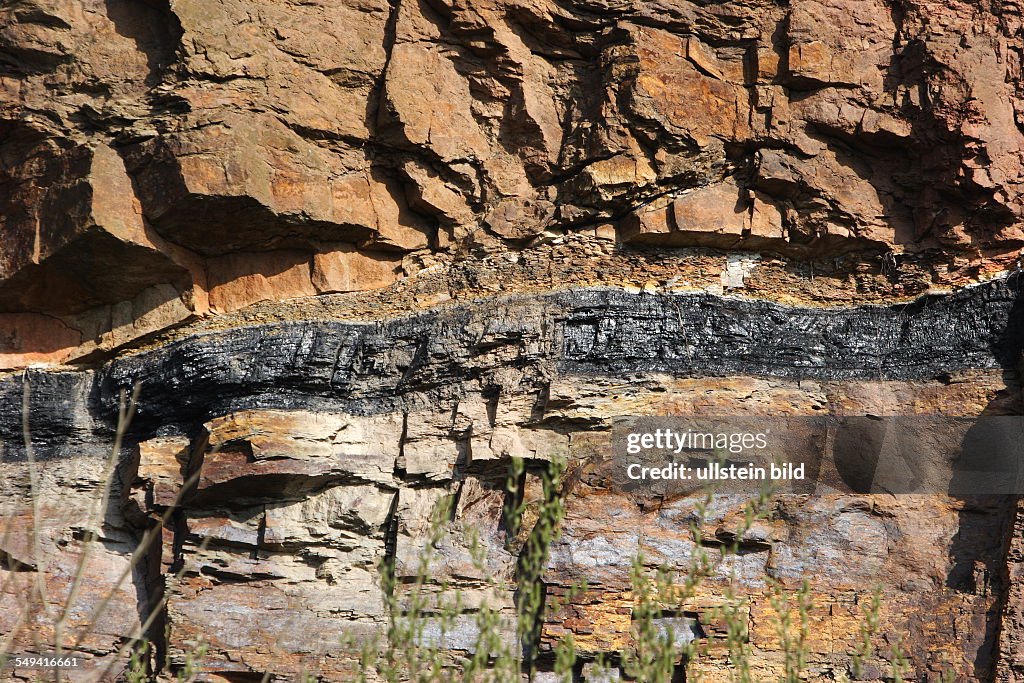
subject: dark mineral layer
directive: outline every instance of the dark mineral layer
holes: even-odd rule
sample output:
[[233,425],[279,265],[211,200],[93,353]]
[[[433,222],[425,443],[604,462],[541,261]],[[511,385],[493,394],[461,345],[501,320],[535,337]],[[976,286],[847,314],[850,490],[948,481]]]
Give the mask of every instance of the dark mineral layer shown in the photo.
[[16,453],[22,431],[21,406],[24,382],[31,383],[30,426],[42,449],[58,452],[70,443],[112,430],[121,393],[141,382],[141,399],[133,430],[141,438],[244,408],[319,408],[355,414],[376,414],[450,404],[470,381],[486,385],[489,375],[509,366],[523,370],[525,381],[539,391],[557,374],[627,376],[631,373],[654,372],[693,377],[734,375],[829,380],[904,380],[937,378],[964,369],[1014,368],[1021,350],[1024,327],[1019,278],[1014,276],[949,294],[924,297],[910,304],[832,309],[793,308],[766,302],[704,294],[666,295],[606,289],[572,290],[537,296],[520,295],[484,305],[464,304],[381,322],[300,321],[249,326],[193,336],[150,351],[120,357],[97,369],[77,372],[26,372],[0,382],[0,435]]

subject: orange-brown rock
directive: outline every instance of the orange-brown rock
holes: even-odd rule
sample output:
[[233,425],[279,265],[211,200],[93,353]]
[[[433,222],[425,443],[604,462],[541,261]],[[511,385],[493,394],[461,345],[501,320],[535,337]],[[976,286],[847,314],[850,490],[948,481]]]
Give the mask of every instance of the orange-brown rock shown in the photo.
[[[633,643],[637,600],[629,576],[635,554],[680,574],[700,547],[722,547],[743,510],[742,496],[717,497],[695,536],[696,500],[624,493],[609,484],[610,424],[621,415],[1019,415],[1022,340],[1018,274],[1024,241],[1024,13],[1016,3],[919,0],[776,0],[651,2],[295,0],[14,0],[0,7],[0,648],[32,653],[74,631],[94,665],[74,680],[101,680],[105,668],[123,674],[136,636],[151,640],[153,676],[174,680],[194,657],[205,681],[354,679],[359,661],[339,640],[381,637],[406,608],[425,557],[428,582],[463,593],[462,611],[447,631],[431,613],[423,637],[439,641],[452,663],[475,653],[484,606],[497,610],[501,637],[512,642],[523,549],[538,520],[546,462],[566,458],[565,515],[542,576],[550,609],[537,624],[537,680],[552,680],[557,641],[572,633],[582,658],[573,676],[602,681],[595,661],[604,654],[621,677],[620,651]],[[723,682],[732,675],[722,610],[737,599],[754,681],[786,674],[777,606],[808,586],[807,681],[849,678],[867,603],[876,584],[883,604],[862,679],[893,680],[894,647],[904,648],[913,680],[1024,681],[1023,521],[1017,500],[823,492],[773,497],[764,516],[683,603],[665,608],[656,621],[705,653],[677,664],[676,676]],[[142,400],[109,474],[119,392],[139,383]],[[425,554],[432,514],[452,502],[443,537]],[[504,489],[512,458],[527,462],[515,495]],[[513,534],[503,513],[521,495],[524,525]],[[5,667],[0,678],[32,681],[35,671]],[[394,567],[395,585],[382,580],[381,562]]]
[[[503,253],[507,259],[550,258],[551,235],[582,234],[598,223],[616,222],[626,243],[769,254],[820,274],[835,258],[887,280],[893,298],[944,284],[947,269],[962,271],[957,281],[974,281],[1013,265],[1021,247],[1021,133],[1018,128],[1016,9],[914,2],[892,13],[881,3],[761,2],[724,9],[690,3],[674,10],[630,4],[604,21],[571,9],[487,0],[468,6],[389,5],[380,2],[286,3],[269,9],[245,0],[134,5],[91,0],[78,11],[32,0],[1,11],[0,48],[6,56],[0,111],[0,195],[5,235],[0,260],[0,334],[7,367],[87,359],[202,315],[230,312],[256,303],[384,286],[393,274],[364,272],[365,286],[344,275],[338,251],[413,253],[415,261],[456,271],[464,253]],[[284,265],[292,250],[307,253],[313,272]],[[51,349],[23,342],[38,333],[52,334]],[[700,271],[684,261],[680,279],[700,279]],[[56,316],[33,325],[11,314]],[[465,286],[452,271],[450,292]],[[664,220],[650,212],[675,206]],[[403,267],[400,280],[423,269]],[[211,312],[206,292],[218,289]]]

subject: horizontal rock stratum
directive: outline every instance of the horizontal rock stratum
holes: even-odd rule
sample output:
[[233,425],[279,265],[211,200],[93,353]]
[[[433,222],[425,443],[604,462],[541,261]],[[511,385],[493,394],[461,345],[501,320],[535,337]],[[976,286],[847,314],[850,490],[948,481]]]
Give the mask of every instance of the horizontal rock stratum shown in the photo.
[[[472,595],[483,589],[470,558],[468,529],[482,533],[490,572],[505,582],[508,610],[515,597],[515,559],[503,538],[504,463],[516,456],[536,464],[560,456],[570,463],[567,515],[543,577],[550,599],[569,594],[570,602],[541,625],[541,656],[568,631],[585,657],[616,651],[630,642],[630,562],[638,552],[651,564],[685,568],[694,548],[688,527],[696,501],[614,492],[607,478],[611,422],[618,415],[1018,414],[1016,363],[1021,349],[1016,277],[902,305],[835,309],[803,308],[703,294],[656,295],[609,289],[582,289],[445,306],[423,313],[373,322],[291,320],[186,334],[91,369],[21,372],[0,381],[6,503],[4,555],[48,576],[54,607],[69,595],[66,577],[78,560],[75,533],[100,482],[117,419],[118,392],[141,382],[141,399],[102,531],[103,551],[88,563],[87,590],[76,599],[87,613],[124,568],[143,528],[170,508],[175,521],[151,549],[133,589],[123,587],[86,646],[105,665],[155,600],[167,598],[165,652],[179,666],[198,637],[208,644],[203,669],[226,679],[269,672],[287,679],[304,670],[347,681],[356,663],[335,647],[345,633],[380,634],[387,624],[376,563],[393,556],[400,576],[412,577],[430,509],[440,497],[455,493],[459,502],[432,576]],[[807,578],[813,602],[809,665],[823,679],[848,668],[864,600],[879,585],[884,596],[883,633],[902,633],[916,666],[942,665],[969,679],[985,680],[1016,651],[1015,552],[1015,502],[1007,498],[871,495],[777,495],[729,574],[723,566],[682,611],[695,638],[723,637],[718,614],[729,586],[748,597],[752,660],[765,681],[779,674],[781,651],[771,619],[771,580],[795,590]],[[48,494],[41,512],[46,522],[37,548],[28,543],[24,528],[32,509],[19,408],[26,391],[34,457]],[[746,497],[721,495],[706,525],[707,538],[717,539],[743,509]],[[728,652],[712,653],[688,667],[727,681]],[[474,647],[472,610],[448,643],[454,654]],[[17,580],[3,598],[16,613]],[[178,495],[187,479],[195,481],[183,500]],[[582,576],[586,592],[572,590]]]
[[[966,283],[1014,266],[1021,246],[1020,11],[1015,5],[872,0],[723,3],[521,4],[514,2],[310,2],[86,0],[82,2],[19,0],[0,9],[0,230],[0,366],[85,358],[201,315],[232,311],[255,302],[379,288],[424,270],[540,254],[553,270],[528,273],[531,281],[563,277],[562,257],[578,261],[574,280],[600,264],[601,239],[559,254],[550,243],[587,235],[618,241],[641,269],[669,248],[734,250],[774,263],[747,286],[780,294],[814,276],[823,298],[904,297]],[[590,277],[703,282],[726,263],[696,254],[647,279],[622,264]]]
[[[25,370],[0,380],[0,395],[8,406],[19,405],[25,385],[31,387],[30,408],[36,427],[73,440],[114,432],[120,393],[142,386],[145,398],[133,418],[135,432],[150,433],[189,425],[239,408],[318,409],[355,414],[403,413],[460,402],[469,390],[501,392],[506,374],[516,394],[534,393],[541,419],[549,386],[559,378],[615,378],[626,386],[647,376],[779,378],[814,381],[937,382],[961,372],[1015,371],[1024,342],[1018,277],[904,304],[840,309],[803,308],[706,294],[656,295],[612,289],[576,289],[535,296],[521,295],[439,307],[422,313],[376,321],[290,320],[187,334],[147,350],[124,354],[92,370]],[[21,413],[17,411],[0,416],[0,431],[14,454],[23,428]]]
[[[387,632],[389,600],[414,580],[436,502],[455,501],[429,580],[464,592],[465,608],[442,641],[453,662],[474,654],[476,616],[490,599],[506,617],[515,613],[526,528],[512,534],[503,517],[509,462],[525,459],[517,493],[532,515],[542,503],[546,462],[565,459],[565,517],[541,574],[548,610],[536,623],[537,682],[552,680],[557,642],[572,633],[580,658],[573,680],[595,680],[593,661],[631,647],[638,603],[630,578],[634,556],[681,573],[698,550],[739,543],[686,603],[659,611],[656,622],[707,648],[702,657],[677,662],[674,680],[728,681],[733,673],[722,610],[738,598],[753,681],[780,679],[786,652],[775,628],[778,594],[809,597],[806,679],[831,682],[853,674],[864,611],[878,589],[878,630],[859,680],[893,680],[892,648],[907,656],[907,680],[1024,681],[1024,513],[1016,499],[930,495],[778,495],[742,539],[729,536],[748,500],[723,494],[702,514],[695,499],[628,495],[608,485],[611,421],[620,415],[1021,415],[1020,372],[1024,338],[1019,272],[1024,220],[1024,12],[1016,3],[918,0],[570,1],[531,0],[10,0],[0,10],[0,653],[34,652],[71,632],[91,664],[80,680],[113,679],[131,656],[124,646],[145,624],[155,680],[173,680],[196,659],[199,681],[352,680],[360,663],[339,642]],[[116,439],[120,394],[139,386],[139,406],[122,441]],[[7,666],[0,679],[32,681],[45,674]],[[380,561],[394,561],[396,583],[381,580]],[[474,535],[487,552],[484,570],[474,563]]]

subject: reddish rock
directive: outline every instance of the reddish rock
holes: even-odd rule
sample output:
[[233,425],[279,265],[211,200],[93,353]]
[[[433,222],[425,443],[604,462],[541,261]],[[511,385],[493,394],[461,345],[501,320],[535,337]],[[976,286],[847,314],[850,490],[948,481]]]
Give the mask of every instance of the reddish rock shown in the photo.
[[[547,304],[507,308],[505,296],[583,286],[666,292],[705,290],[814,306],[886,304],[983,281],[1016,268],[1024,241],[1022,13],[1017,4],[922,0],[566,3],[489,0],[458,2],[171,0],[164,2],[19,0],[0,7],[0,360],[8,390],[1,416],[19,413],[16,383],[30,377],[41,389],[74,370],[89,410],[67,409],[36,436],[56,454],[40,463],[41,503],[34,505],[14,417],[0,451],[0,636],[24,651],[36,634],[51,640],[80,557],[90,554],[69,617],[77,629],[110,597],[84,646],[97,662],[123,667],[122,646],[148,614],[160,617],[148,634],[179,671],[203,640],[202,675],[215,682],[320,674],[325,680],[352,680],[358,663],[336,645],[344,631],[369,638],[388,629],[379,561],[396,561],[398,605],[409,606],[435,506],[450,497],[455,506],[425,572],[464,594],[465,608],[445,645],[452,658],[475,649],[474,620],[482,604],[513,613],[520,552],[540,504],[538,468],[554,455],[571,457],[564,524],[543,576],[553,610],[541,625],[543,668],[557,639],[571,633],[587,658],[628,646],[632,637],[631,555],[681,570],[696,549],[693,500],[626,496],[607,486],[608,421],[622,414],[995,414],[1020,412],[1013,363],[907,382],[670,376],[643,371],[581,377],[550,361],[549,338],[515,336],[509,317],[548,320]],[[704,586],[659,619],[711,648],[684,675],[723,682],[733,673],[721,640],[729,591],[742,597],[754,681],[784,676],[770,579],[789,595],[809,581],[808,677],[830,681],[846,676],[870,587],[883,586],[878,652],[904,637],[916,678],[1023,681],[1020,521],[1009,506],[937,496],[833,496],[774,498],[767,517],[741,538],[743,553],[715,565]],[[144,352],[198,334],[273,321],[305,323],[299,357],[323,320],[387,320],[451,302],[473,301],[486,320],[458,328],[460,345],[441,345],[428,333],[397,345],[365,335],[309,361],[323,392],[298,397],[234,384],[217,397],[182,396],[176,424],[159,409],[141,414],[101,518],[93,519],[93,497],[104,491],[103,458],[85,451],[111,432],[109,389],[147,374]],[[509,457],[526,457],[524,529],[508,534],[502,485]],[[700,527],[709,544],[726,540],[744,501],[724,497]],[[133,568],[131,553],[170,507],[171,520]],[[170,382],[215,371],[184,352]],[[893,679],[891,664],[874,656],[864,675]],[[138,371],[121,376],[118,355],[132,356]],[[348,376],[369,377],[365,392],[352,391]],[[1011,328],[993,346],[1015,343]]]
[[310,256],[307,252],[291,251],[269,251],[271,252],[237,253],[209,260],[210,305],[216,312],[229,312],[260,301],[272,301],[313,295],[316,291],[311,281]]
[[336,292],[351,292],[386,287],[398,280],[401,263],[400,258],[379,252],[364,252],[351,248],[342,247],[333,251],[318,253],[313,256],[312,283],[319,293]]

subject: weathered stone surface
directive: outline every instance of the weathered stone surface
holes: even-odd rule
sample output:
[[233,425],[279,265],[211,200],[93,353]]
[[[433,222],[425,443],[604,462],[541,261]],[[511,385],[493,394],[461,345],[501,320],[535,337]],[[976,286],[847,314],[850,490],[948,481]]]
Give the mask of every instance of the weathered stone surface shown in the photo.
[[330,481],[347,479],[385,484],[392,484],[396,460],[399,454],[402,421],[400,416],[390,415],[371,417],[332,415],[307,415],[302,412],[257,410],[234,413],[207,423],[207,450],[199,467],[198,494],[205,496],[244,495],[258,494],[262,490],[283,492],[287,484],[311,490]]
[[732,250],[742,245],[772,249],[785,245],[785,233],[779,209],[761,193],[754,195],[740,187],[733,178],[728,178],[720,183],[686,193],[676,198],[670,205],[658,208],[649,207],[624,219],[622,223],[622,235],[631,243],[664,246],[701,246]]
[[[48,312],[66,312],[60,307],[85,306],[92,300],[116,301],[131,295],[148,285],[172,280],[181,272],[147,235],[140,209],[134,200],[131,181],[117,152],[105,145],[93,149],[79,148],[62,153],[53,147],[38,150],[32,169],[41,176],[25,178],[19,185],[13,179],[4,185],[11,193],[5,200],[13,209],[5,214],[4,232],[10,241],[3,254],[4,307],[9,310],[42,310]],[[84,249],[92,250],[97,257],[89,263],[76,257]],[[51,177],[44,177],[46,166],[52,166]],[[29,273],[34,269],[43,271],[33,278]],[[40,194],[37,199],[20,192]]]
[[316,292],[312,282],[308,253],[291,250],[280,250],[267,252],[237,253],[211,259],[208,263],[210,307],[216,312],[230,312],[257,302],[310,296]]
[[[694,552],[694,500],[632,497],[611,491],[606,472],[611,419],[622,414],[1019,414],[1020,315],[1018,265],[1024,240],[1022,11],[1015,3],[904,1],[617,2],[230,0],[17,0],[0,7],[0,520],[0,640],[28,652],[53,639],[63,604],[77,590],[67,630],[77,630],[110,592],[109,604],[81,646],[102,667],[124,668],[122,645],[148,619],[160,676],[172,681],[201,642],[208,647],[198,663],[208,681],[354,679],[358,661],[338,645],[344,632],[366,639],[387,633],[389,596],[407,610],[416,574],[464,593],[464,610],[448,633],[432,615],[423,638],[443,645],[453,661],[477,649],[475,617],[484,604],[498,609],[509,641],[521,552],[542,494],[538,470],[549,458],[568,457],[567,514],[544,575],[549,600],[567,598],[540,626],[540,680],[551,676],[554,643],[571,632],[585,660],[585,680],[622,680],[618,663],[601,673],[590,659],[630,645],[635,603],[628,576],[633,552],[681,571]],[[770,586],[791,597],[806,578],[811,598],[808,680],[847,677],[867,595],[880,583],[883,603],[875,651],[885,654],[902,637],[915,680],[1024,681],[1019,510],[1013,500],[822,495],[781,497],[691,598],[657,620],[709,650],[677,672],[719,682],[731,677],[720,610],[732,590],[742,598],[755,681],[785,673]],[[142,398],[103,510],[99,509],[120,391],[142,381]],[[511,539],[503,517],[506,467],[511,457],[526,458],[524,528]],[[701,530],[710,544],[724,542],[745,501],[720,496]],[[443,500],[454,503],[443,540],[425,554],[432,512]],[[29,477],[21,404],[24,387],[38,476]],[[865,677],[893,678],[884,654],[866,662]],[[388,597],[380,562],[394,560],[398,582]],[[95,666],[72,680],[99,680]],[[0,673],[32,681],[31,670]],[[71,578],[87,555],[78,589]]]
[[[249,0],[131,5],[120,0],[90,0],[78,8],[26,0],[0,14],[0,47],[7,65],[0,77],[0,191],[5,239],[0,254],[0,329],[5,368],[88,358],[209,311],[207,289],[218,289],[212,312],[225,313],[261,302],[380,287],[420,271],[369,267],[379,252],[407,253],[445,268],[448,289],[458,292],[461,257],[470,251],[552,260],[547,234],[582,233],[600,222],[616,222],[626,243],[775,254],[794,264],[840,257],[876,274],[896,299],[943,282],[950,266],[967,282],[1012,266],[1022,243],[1021,159],[1019,9],[912,1],[893,11],[886,3],[756,2],[725,8],[688,2],[672,8],[641,1],[589,9],[488,0],[465,5],[412,3],[397,7],[378,1],[284,2],[269,9]],[[701,268],[687,261],[680,279],[701,279]],[[782,292],[796,283],[765,282],[763,288]]]
[[[0,462],[0,609],[0,632],[4,633],[7,652],[51,652],[58,627],[64,642],[87,656],[91,662],[79,672],[77,680],[96,681],[104,670],[119,671],[127,661],[128,653],[121,650],[124,638],[137,632],[143,618],[143,607],[151,597],[144,582],[136,582],[130,559],[137,542],[115,505],[102,508],[104,490],[110,485],[109,500],[117,501],[121,494],[116,481],[110,482],[109,454],[96,457],[67,457],[38,464],[31,476],[25,467]],[[3,677],[14,680],[38,680],[39,672],[31,669],[5,668]],[[96,540],[89,542],[86,533],[96,533]]]
[[193,473],[193,454],[190,440],[182,435],[156,438],[139,443],[125,467],[124,481],[127,485],[123,492],[126,498],[124,508],[125,515],[141,527],[144,516],[151,511],[163,513],[167,508],[177,507],[186,492],[186,485]]
[[386,287],[397,280],[402,260],[384,253],[372,253],[362,252],[342,246],[336,250],[314,254],[313,259],[311,281],[318,293],[349,292]]
[[[511,617],[515,598],[516,558],[525,536],[508,539],[503,519],[505,466],[511,456],[525,457],[532,467],[552,456],[568,457],[567,515],[544,575],[550,600],[569,598],[542,626],[542,663],[558,639],[570,631],[586,659],[631,643],[630,564],[635,553],[683,572],[696,546],[689,529],[696,501],[634,498],[606,488],[610,420],[620,414],[886,414],[891,413],[1002,414],[1019,410],[1018,386],[1006,373],[1016,340],[1010,312],[1016,285],[1000,282],[910,308],[834,310],[791,309],[714,298],[575,292],[486,306],[486,316],[471,308],[367,326],[327,322],[217,332],[116,362],[95,374],[31,372],[38,455],[70,472],[77,465],[60,451],[94,447],[111,426],[111,389],[145,377],[142,403],[129,437],[135,442],[121,478],[138,492],[110,510],[103,534],[120,539],[111,561],[120,562],[196,473],[174,518],[149,551],[144,614],[165,598],[168,661],[179,667],[200,640],[209,647],[200,664],[212,676],[292,676],[304,669],[345,681],[355,656],[336,645],[344,631],[366,639],[387,628],[378,563],[393,558],[400,585],[421,573],[462,593],[466,614],[442,642],[453,656],[476,649],[473,612],[485,604]],[[914,644],[913,667],[950,666],[969,680],[984,680],[1000,642],[1014,642],[1012,627],[997,632],[989,615],[1006,609],[1006,550],[999,542],[1014,510],[1003,501],[964,501],[942,496],[791,496],[773,498],[767,517],[741,539],[743,553],[717,566],[678,615],[694,638],[725,637],[718,611],[726,602],[726,586],[751,600],[746,614],[755,669],[769,676],[782,670],[769,581],[793,591],[807,578],[814,603],[809,658],[822,677],[848,670],[866,586],[882,582],[884,606],[878,648],[895,632]],[[845,357],[833,351],[823,365],[766,362],[786,340],[837,330],[860,351]],[[734,354],[718,355],[745,317],[782,324],[774,342],[750,341],[743,363],[763,363],[755,374],[723,376]],[[746,502],[742,496],[719,496],[701,529],[708,539],[727,539]],[[442,539],[428,557],[423,553],[434,509],[448,496],[456,503]],[[690,665],[714,680],[727,678],[727,653],[719,647]],[[40,563],[29,544],[15,535],[3,545],[5,556],[30,568]],[[20,421],[16,409],[2,412],[6,450],[16,458]],[[650,354],[684,331],[689,335],[678,356]],[[23,379],[4,380],[5,405],[18,406]],[[538,479],[531,472],[523,498],[528,510],[539,501]],[[576,341],[585,329],[604,330],[585,354]],[[95,492],[97,479],[73,484],[58,479],[46,485]],[[3,516],[16,530],[25,528],[24,511]],[[716,332],[715,307],[728,312],[729,325]],[[54,529],[68,529],[69,522],[47,511]],[[905,352],[928,358],[899,365]],[[867,320],[873,333],[853,344]],[[943,330],[936,321],[970,321]],[[581,577],[589,584],[582,594],[572,589]],[[251,363],[238,353],[259,348]],[[879,330],[900,329],[890,342]],[[657,329],[636,320],[659,320]]]
[[1009,540],[1004,567],[999,567],[1005,573],[1008,589],[1001,615],[1003,627],[999,635],[998,651],[1000,656],[996,666],[996,681],[1015,681],[1024,680],[1024,661],[1022,661],[1022,638],[1024,638],[1024,623],[1021,619],[1021,613],[1024,602],[1021,579],[1024,566],[1021,550],[1022,538],[1024,538],[1021,515],[1021,504],[1018,500],[1016,511],[1012,513],[1011,521],[1009,525]]

